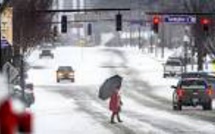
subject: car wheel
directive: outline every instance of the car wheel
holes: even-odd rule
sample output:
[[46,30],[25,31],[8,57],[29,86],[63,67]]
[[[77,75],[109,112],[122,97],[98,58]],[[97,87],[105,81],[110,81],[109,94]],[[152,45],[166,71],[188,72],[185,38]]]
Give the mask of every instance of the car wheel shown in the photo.
[[203,104],[202,106],[203,110],[207,110],[207,108],[206,104]]
[[177,105],[173,105],[173,110],[176,110],[174,111],[178,110],[178,109]]
[[182,105],[178,102],[174,104],[173,102],[173,110],[180,110],[181,111],[182,109]]
[[177,104],[178,110],[182,111],[180,110],[182,110],[182,105],[181,104]]
[[166,78],[168,76],[165,74],[164,73],[163,78]]
[[210,101],[209,103],[205,103],[203,106],[203,110],[212,110],[212,105]]
[[57,83],[61,82],[60,81],[60,79],[57,79]]
[[182,105],[178,102],[175,106],[177,110],[181,111],[182,109]]
[[74,79],[71,79],[71,82],[74,82]]

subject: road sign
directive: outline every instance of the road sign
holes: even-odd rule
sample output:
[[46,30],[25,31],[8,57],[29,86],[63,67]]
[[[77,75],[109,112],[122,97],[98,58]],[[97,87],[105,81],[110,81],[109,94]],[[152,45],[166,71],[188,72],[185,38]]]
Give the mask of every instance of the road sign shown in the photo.
[[164,22],[168,23],[177,24],[192,24],[196,23],[196,19],[197,20],[195,16],[189,15],[165,15],[164,18]]
[[11,63],[7,62],[3,65],[3,73],[7,75],[8,77],[9,82],[12,82],[19,74],[19,72]]
[[9,42],[3,37],[1,40],[1,48],[4,48],[10,46]]

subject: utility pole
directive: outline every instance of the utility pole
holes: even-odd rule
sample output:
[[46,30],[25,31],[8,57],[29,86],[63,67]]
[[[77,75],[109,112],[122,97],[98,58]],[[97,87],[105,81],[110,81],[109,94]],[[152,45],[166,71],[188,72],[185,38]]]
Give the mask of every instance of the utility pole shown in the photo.
[[[24,102],[25,100],[25,90],[24,92],[25,88],[25,80],[24,76],[25,72],[24,67],[24,48],[21,44],[23,43],[23,35],[24,37],[23,32],[23,26],[21,26],[20,29],[20,37],[19,41],[20,45],[19,49],[20,63],[20,84],[22,91],[22,98]],[[21,21],[22,22],[24,21],[24,17],[22,14]],[[23,22],[22,24],[24,24]]]
[[[139,23],[138,28],[138,48],[141,49],[141,23]],[[140,21],[141,19],[141,0],[139,0],[138,3],[139,3],[138,6],[138,15]]]
[[189,29],[188,27],[185,27],[185,34],[183,39],[184,43],[184,72],[187,72],[187,68],[188,58],[187,59],[188,51],[188,46],[190,42],[189,33],[188,35]]
[[153,53],[153,32],[150,32],[150,53]]
[[[161,48],[162,46],[161,53],[161,57],[164,58],[164,52],[165,54],[164,48],[165,44],[164,46],[165,42],[165,41],[164,37],[165,39],[164,32],[164,23],[162,23],[161,36],[161,46],[162,44]],[[164,4],[164,0],[161,1],[162,9],[163,11]]]

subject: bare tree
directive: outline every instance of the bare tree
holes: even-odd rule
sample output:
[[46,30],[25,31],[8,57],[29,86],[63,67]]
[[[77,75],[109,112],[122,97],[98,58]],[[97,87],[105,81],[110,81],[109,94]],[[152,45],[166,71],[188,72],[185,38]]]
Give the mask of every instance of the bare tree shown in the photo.
[[[194,43],[195,45],[194,50],[197,50],[198,56],[198,70],[202,70],[203,68],[203,58],[206,54],[207,53],[214,53],[215,51],[215,46],[213,45],[215,40],[214,36],[215,34],[215,24],[213,20],[215,20],[215,15],[201,15],[198,13],[211,13],[215,12],[215,6],[214,8],[215,2],[215,0],[177,0],[177,3],[176,1],[168,0],[163,0],[159,2],[160,8],[161,6],[160,11],[167,12],[171,12],[190,13],[196,13],[197,23],[191,26],[191,33],[194,38]],[[210,25],[209,31],[207,32],[204,31],[202,26],[201,23],[201,19],[203,18],[207,18],[210,20],[211,20],[209,25]]]
[[[197,23],[196,24],[192,26],[192,33],[194,37],[195,47],[197,48],[198,58],[198,70],[202,70],[203,68],[203,58],[205,54],[209,52],[212,53],[214,52],[214,47],[211,42],[215,33],[214,30],[214,24],[212,20],[210,23],[210,27],[208,32],[205,32],[202,28],[201,22],[201,18],[206,17],[211,20],[215,19],[215,16],[213,15],[206,15],[204,16],[196,14],[197,19]],[[215,11],[215,6],[214,8],[215,0],[183,0],[184,10],[184,11],[194,13],[210,13]]]
[[51,25],[52,18],[53,14],[39,14],[36,10],[41,10],[50,9],[53,0],[12,0],[11,4],[13,8],[13,41],[14,45],[15,53],[19,53],[20,49],[21,48],[22,48],[24,52],[29,53],[35,45],[42,41],[42,39],[46,38],[50,38],[51,32],[52,32]]

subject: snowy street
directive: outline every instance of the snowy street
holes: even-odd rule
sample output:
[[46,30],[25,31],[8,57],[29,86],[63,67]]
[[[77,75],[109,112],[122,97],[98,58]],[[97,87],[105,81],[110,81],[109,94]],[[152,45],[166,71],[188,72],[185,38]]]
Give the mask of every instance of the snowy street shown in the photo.
[[0,86],[0,134],[215,134],[215,11],[215,0],[139,0],[0,0]]
[[[143,53],[136,48],[130,47],[115,48],[101,47],[59,47],[53,51],[55,56],[55,59],[39,59],[39,51],[36,50],[29,58],[29,62],[33,68],[29,72],[29,79],[34,82],[36,98],[35,104],[30,107],[34,115],[34,126],[35,134],[103,134],[178,134],[203,134],[212,134],[215,130],[215,115],[214,111],[203,111],[201,107],[192,108],[190,107],[183,108],[183,111],[172,111],[172,92],[171,85],[178,83],[176,78],[163,79],[163,68],[162,63],[152,58],[147,54]],[[105,79],[116,74],[123,76],[123,81],[121,89],[121,93],[123,104],[121,114],[123,122],[115,124],[110,124],[110,119],[111,113],[109,110],[109,100],[103,101],[98,98],[98,89]],[[56,81],[56,70],[59,65],[71,65],[75,71],[75,82],[65,81],[58,83]]]

